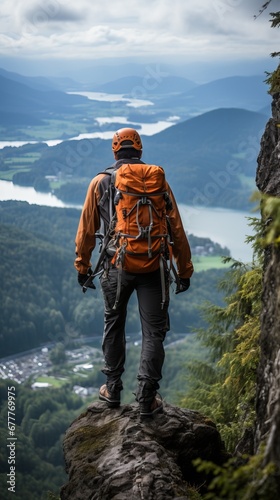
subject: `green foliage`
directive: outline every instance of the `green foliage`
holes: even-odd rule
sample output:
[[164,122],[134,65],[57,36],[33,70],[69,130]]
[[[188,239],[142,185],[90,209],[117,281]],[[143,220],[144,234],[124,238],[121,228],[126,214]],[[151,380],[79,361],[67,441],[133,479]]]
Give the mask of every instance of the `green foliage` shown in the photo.
[[88,178],[82,182],[68,182],[62,185],[55,190],[55,195],[60,199],[65,202],[70,202],[74,204],[80,204],[84,201],[88,186]]
[[259,263],[249,266],[233,260],[231,269],[220,283],[220,287],[225,291],[226,295],[225,299],[226,305],[222,307],[211,304],[204,308],[204,314],[209,325],[206,329],[200,330],[199,335],[203,345],[209,350],[209,362],[196,362],[189,365],[192,383],[192,388],[189,394],[181,400],[182,405],[196,409],[210,416],[216,421],[228,449],[233,450],[245,429],[252,425],[254,417],[254,406],[256,369],[259,358],[259,350],[258,341],[260,330],[259,318],[262,275]]
[[43,192],[49,192],[50,190],[50,185],[48,180],[43,176],[41,177],[37,177],[34,182],[34,188],[36,191]]
[[[269,93],[273,95],[274,94],[280,91],[280,67],[279,65],[275,71],[270,73],[268,72],[266,72],[267,77],[265,81],[269,86]],[[280,51],[279,53],[275,53],[275,55],[280,55]]]
[[[46,500],[46,498],[58,498],[60,488],[67,479],[64,469],[64,462],[62,444],[64,433],[76,416],[84,410],[84,402],[66,388],[58,389],[47,389],[40,391],[34,391],[23,385],[12,383],[15,388],[15,404],[16,426],[15,435],[16,439],[16,490],[12,497],[16,500]],[[0,395],[1,399],[0,420],[1,429],[6,429],[7,431],[1,433],[0,473],[0,498],[7,498],[7,474],[9,469],[8,460],[8,453],[5,441],[8,436],[7,419],[7,389],[10,384],[9,381],[0,381]]]
[[[279,27],[280,25],[280,11],[276,12],[272,12],[270,13],[271,17],[271,27],[274,28]],[[278,72],[277,80],[277,84],[278,92],[280,89],[280,80],[279,69],[279,65],[276,71],[277,72]],[[280,52],[278,51],[271,53],[272,58],[273,57],[280,56]]]
[[[261,203],[262,209],[262,215],[265,222],[264,233],[263,239],[261,241],[264,246],[271,245],[269,244],[280,245],[280,201],[279,197],[270,196],[262,195],[262,199]],[[280,72],[280,66],[279,69]]]
[[262,452],[258,454],[250,457],[243,457],[241,466],[240,459],[232,458],[225,464],[221,466],[199,459],[194,460],[194,464],[199,472],[203,472],[213,477],[207,489],[207,493],[201,497],[204,500],[220,500],[224,499],[229,500],[266,500],[276,498],[276,492],[271,490],[270,485],[266,483],[266,479],[273,474],[275,468],[272,463],[263,467],[262,464],[264,456]]
[[66,360],[65,346],[62,344],[64,343],[58,342],[51,351],[50,354],[50,361],[55,365],[62,365]]
[[[275,71],[270,73],[266,71],[267,77],[265,81],[269,86],[270,87],[268,92],[273,95],[274,94],[280,91],[280,68],[279,64]],[[280,11],[276,11],[278,12],[272,12],[270,13],[271,19],[271,26],[272,28],[276,28],[280,26]],[[271,0],[264,4],[261,11],[259,12],[261,13],[266,9],[271,2]],[[278,57],[280,56],[280,52],[278,51],[271,53],[272,58],[273,57]]]
[[[254,254],[254,262],[249,266],[231,259],[232,267],[220,284],[225,293],[225,307],[220,307],[210,304],[203,310],[210,327],[198,331],[203,346],[208,349],[208,361],[197,361],[189,364],[189,381],[191,388],[189,392],[181,401],[182,405],[196,409],[209,416],[215,421],[228,450],[233,451],[246,430],[253,429],[255,418],[256,375],[259,358],[259,347],[262,277],[264,235],[267,233],[261,220],[252,218],[250,223],[255,229],[255,235],[247,239],[253,244]],[[273,464],[264,465],[264,449],[254,456],[234,457],[221,466],[198,458],[194,463],[198,471],[206,473],[209,479],[206,492],[202,496],[203,500],[225,499],[230,500],[264,500],[277,497]],[[263,200],[263,209],[274,220],[270,224],[277,219],[279,206],[275,199],[269,199],[267,206]],[[269,239],[270,243],[277,240],[277,230]]]
[[262,216],[262,220],[258,223],[256,223],[255,219],[252,219],[256,225],[257,233],[256,237],[250,239],[252,243],[255,239],[255,249],[262,249],[270,245],[279,245],[280,241],[280,201],[279,197],[256,192],[252,197],[252,201],[259,203],[257,209],[261,211]]
[[[96,280],[97,290],[83,295],[77,281],[76,272],[73,264],[75,256],[75,247],[74,242],[80,214],[80,210],[42,207],[26,203],[9,201],[0,203],[0,248],[3,258],[0,263],[1,278],[3,285],[0,290],[1,313],[0,318],[0,341],[1,355],[5,356],[33,348],[49,342],[62,342],[65,346],[80,336],[95,336],[102,337],[103,327],[103,300],[98,280]],[[200,302],[214,296],[218,303],[222,303],[222,293],[217,290],[216,283],[225,271],[212,269],[206,272],[195,273],[192,282],[192,293],[175,296],[171,290],[171,300],[170,311],[172,331],[181,333],[192,332],[195,328],[205,324],[198,311]],[[140,331],[139,316],[136,299],[132,297],[127,320],[127,333]],[[93,264],[97,258],[97,250],[92,259]]]

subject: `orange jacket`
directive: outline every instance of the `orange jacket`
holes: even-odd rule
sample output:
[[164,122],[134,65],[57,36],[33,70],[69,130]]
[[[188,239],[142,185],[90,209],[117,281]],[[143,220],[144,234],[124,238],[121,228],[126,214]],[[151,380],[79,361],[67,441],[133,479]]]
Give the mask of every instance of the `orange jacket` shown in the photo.
[[[78,272],[86,275],[88,268],[92,266],[91,261],[91,256],[96,244],[95,234],[100,227],[100,218],[98,205],[100,200],[100,194],[98,188],[99,183],[106,174],[101,173],[94,177],[89,185],[82,211],[75,240],[76,246],[76,257],[74,265]],[[191,252],[188,240],[184,230],[179,211],[173,193],[168,185],[169,193],[173,207],[169,214],[174,245],[173,248],[173,255],[177,266],[179,278],[191,278],[193,271],[193,265],[191,259]]]

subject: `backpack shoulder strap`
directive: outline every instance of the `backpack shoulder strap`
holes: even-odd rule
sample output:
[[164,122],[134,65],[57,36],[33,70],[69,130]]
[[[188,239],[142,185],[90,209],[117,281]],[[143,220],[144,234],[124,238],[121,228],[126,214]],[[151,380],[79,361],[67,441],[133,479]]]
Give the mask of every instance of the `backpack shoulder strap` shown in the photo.
[[104,222],[107,227],[114,214],[115,208],[114,210],[113,194],[114,188],[114,184],[112,181],[113,174],[117,167],[116,163],[102,171],[98,174],[106,174],[103,179],[99,182],[98,187],[100,197],[99,204],[99,209],[101,218]]

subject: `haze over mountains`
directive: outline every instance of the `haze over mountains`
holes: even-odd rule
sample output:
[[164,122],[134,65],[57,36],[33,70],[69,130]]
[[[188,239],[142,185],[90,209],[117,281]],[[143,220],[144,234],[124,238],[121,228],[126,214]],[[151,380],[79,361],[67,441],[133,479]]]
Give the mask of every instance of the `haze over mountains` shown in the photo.
[[154,78],[150,75],[145,78],[137,77],[124,77],[119,79],[102,85],[94,86],[92,90],[99,92],[118,93],[143,98],[152,96],[161,102],[161,106],[168,106],[171,108],[185,107],[187,109],[196,109],[199,113],[203,108],[210,109],[222,107],[238,107],[258,111],[270,102],[270,98],[266,91],[266,85],[263,77],[259,75],[249,76],[236,76],[219,79],[203,84],[199,85],[192,81],[181,77],[172,77],[168,76],[163,78]]
[[43,123],[39,120],[48,118],[51,113],[69,113],[72,107],[85,101],[85,97],[74,95],[70,95],[64,92],[55,89],[55,86],[48,85],[48,81],[44,79],[19,78],[15,73],[15,78],[8,78],[2,74],[0,76],[0,122],[2,126],[8,125],[27,124],[33,125]]
[[[84,97],[73,94],[69,95],[65,92],[88,90],[88,91],[121,94],[133,98],[148,99],[153,98],[154,107],[156,111],[169,109],[169,113],[180,111],[187,117],[191,113],[198,114],[207,110],[223,107],[233,107],[242,108],[254,111],[259,111],[270,103],[270,98],[267,91],[263,76],[259,75],[251,76],[238,76],[219,79],[200,85],[183,77],[155,74],[139,76],[124,77],[101,85],[91,84],[84,85],[69,79],[60,82],[42,77],[27,77],[0,69],[0,112],[35,115],[48,118],[48,113],[70,112],[73,107],[80,104],[86,106],[88,100]],[[62,84],[64,85],[64,93],[61,89]],[[4,119],[0,120],[4,126]]]
[[[176,116],[176,122],[161,132],[148,136],[143,135],[144,149],[144,161],[162,164],[174,185],[174,192],[182,203],[199,198],[200,203],[235,208],[248,207],[250,194],[252,192],[260,137],[270,112],[270,98],[262,75],[236,76],[219,79],[200,85],[184,77],[157,73],[124,77],[101,84],[80,83],[70,79],[59,80],[41,77],[27,77],[1,69],[0,74],[0,108],[1,140],[45,141],[50,138],[64,140],[55,147],[28,146],[28,151],[36,150],[36,159],[24,164],[25,170],[16,171],[12,178],[9,172],[9,164],[14,163],[14,156],[26,155],[26,146],[15,151],[7,148],[0,151],[1,177],[11,179],[18,184],[29,185],[41,185],[48,190],[48,183],[37,181],[51,175],[60,177],[60,186],[54,188],[57,195],[67,202],[82,202],[88,182],[96,173],[112,163],[110,140],[90,139],[90,149],[86,137],[95,132],[114,131],[125,123],[138,129],[141,134],[141,123],[154,123]],[[109,102],[92,99],[77,94],[81,91],[120,94],[120,100]],[[202,178],[206,187],[213,182],[220,186],[219,195],[212,197],[200,190]],[[150,100],[135,109],[128,99]],[[83,133],[87,143],[65,140]],[[228,173],[232,161],[237,168]],[[223,182],[216,175],[224,171]],[[101,124],[99,117],[105,118]],[[78,153],[84,149],[87,153]],[[221,189],[221,183],[227,184]],[[121,101],[124,96],[128,101]]]

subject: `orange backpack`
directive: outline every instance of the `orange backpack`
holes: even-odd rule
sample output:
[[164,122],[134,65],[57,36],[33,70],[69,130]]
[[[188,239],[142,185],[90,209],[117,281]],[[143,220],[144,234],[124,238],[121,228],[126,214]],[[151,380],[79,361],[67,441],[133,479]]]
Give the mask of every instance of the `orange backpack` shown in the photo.
[[112,261],[116,266],[133,273],[145,273],[154,271],[160,267],[160,258],[168,259],[169,250],[168,212],[173,207],[167,191],[167,185],[163,168],[157,165],[138,164],[124,164],[116,170],[114,183],[115,187],[115,197],[114,201],[116,210],[115,241],[117,249]]

